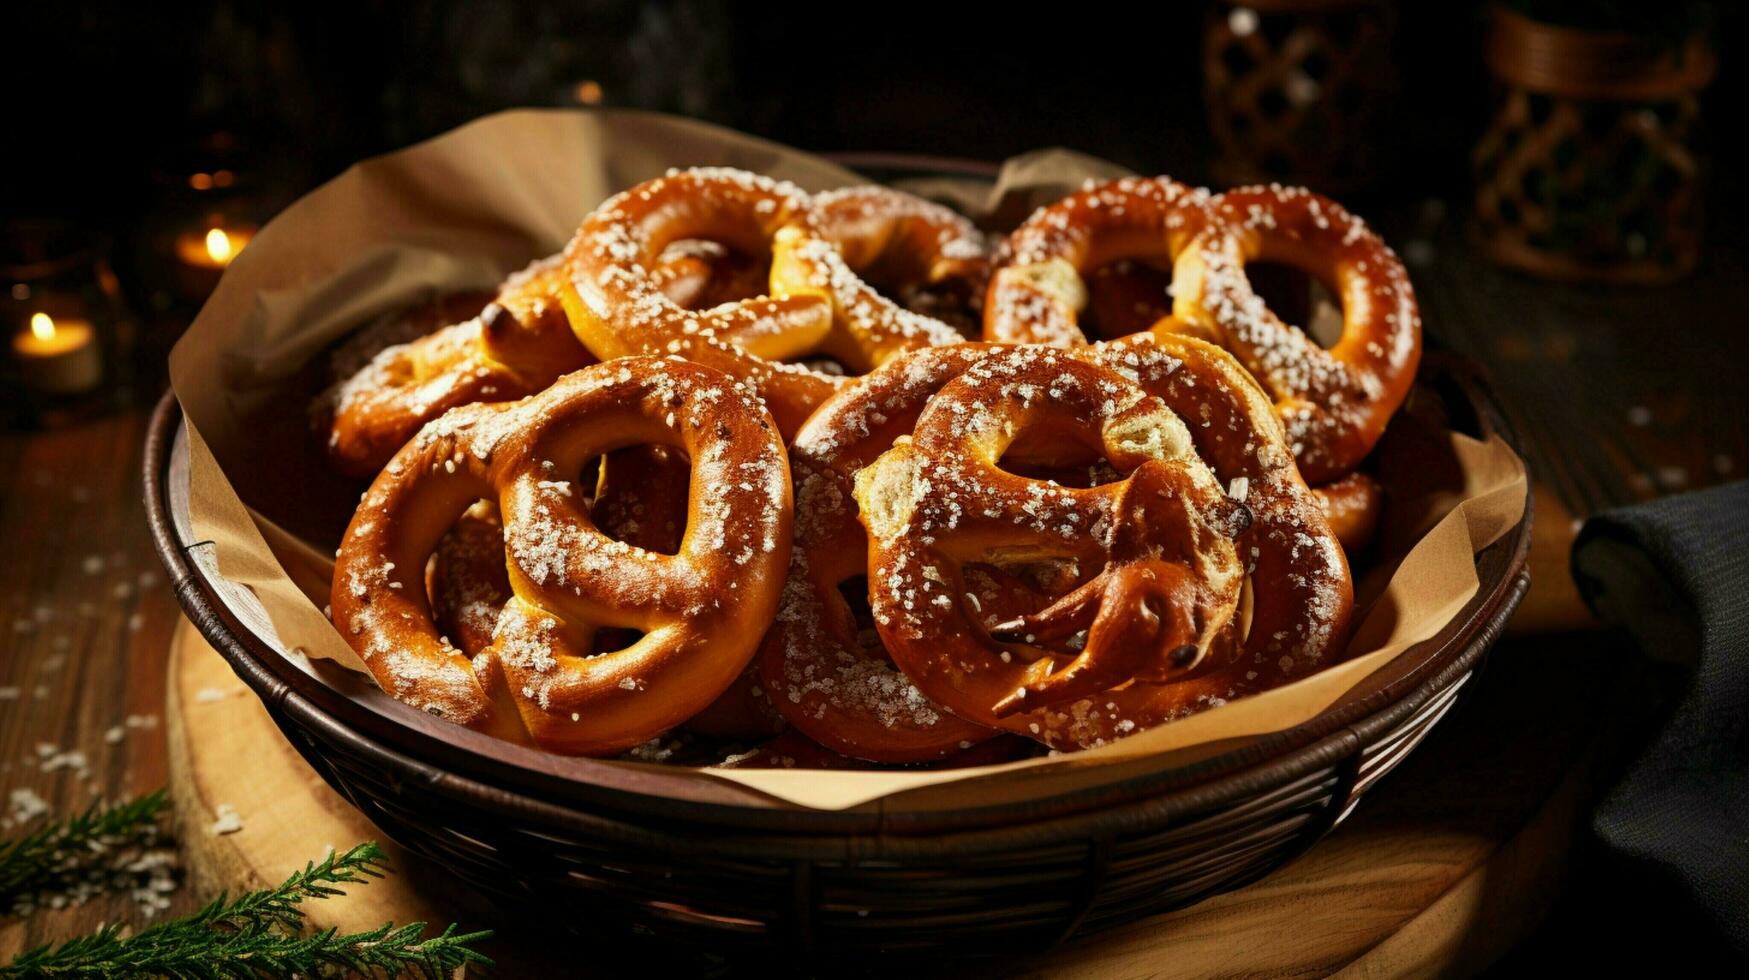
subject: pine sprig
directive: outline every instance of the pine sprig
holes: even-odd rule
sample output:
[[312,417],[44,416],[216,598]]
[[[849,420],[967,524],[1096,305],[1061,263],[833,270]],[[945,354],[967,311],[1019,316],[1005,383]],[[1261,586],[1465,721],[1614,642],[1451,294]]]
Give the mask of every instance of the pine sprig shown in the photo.
[[492,962],[471,947],[492,934],[488,931],[457,934],[454,924],[435,937],[423,938],[425,923],[389,924],[362,933],[340,934],[332,928],[304,936],[302,901],[343,894],[342,884],[363,884],[383,875],[384,854],[374,841],[308,864],[276,888],[250,892],[231,900],[222,895],[195,913],[152,926],[130,937],[113,924],[55,947],[45,946],[26,952],[0,970],[0,980],[27,977],[117,977],[164,976],[197,980],[234,980],[295,973],[318,975],[350,972],[376,976],[412,975],[437,980],[468,964]]
[[0,910],[11,909],[35,894],[56,891],[100,873],[110,865],[117,851],[131,847],[148,847],[155,843],[159,834],[159,818],[166,804],[163,790],[133,800],[106,807],[97,803],[71,818],[47,824],[0,847]]

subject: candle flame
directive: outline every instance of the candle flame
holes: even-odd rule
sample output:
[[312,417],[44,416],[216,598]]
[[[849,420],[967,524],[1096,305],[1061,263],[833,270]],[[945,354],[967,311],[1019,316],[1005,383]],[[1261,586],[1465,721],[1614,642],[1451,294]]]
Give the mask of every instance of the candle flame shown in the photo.
[[208,253],[215,262],[222,264],[227,264],[233,256],[234,252],[231,240],[224,230],[216,227],[209,230],[206,235],[205,244]]
[[45,341],[52,339],[56,333],[56,328],[52,318],[47,314],[40,311],[32,315],[30,322],[30,331],[37,339]]

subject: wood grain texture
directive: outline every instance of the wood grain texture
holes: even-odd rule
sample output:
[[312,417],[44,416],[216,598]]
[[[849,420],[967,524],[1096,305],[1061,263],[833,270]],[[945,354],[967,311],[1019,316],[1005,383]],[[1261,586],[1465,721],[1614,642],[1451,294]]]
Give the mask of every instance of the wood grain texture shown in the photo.
[[[37,793],[58,816],[72,813],[100,800],[116,800],[159,789],[168,779],[162,722],[167,648],[172,631],[181,618],[147,534],[138,480],[145,414],[131,412],[52,433],[0,435],[0,542],[6,559],[0,562],[0,702],[0,806],[18,789]],[[0,916],[0,963],[18,950],[89,930],[104,921],[138,921],[133,902],[124,896],[97,899],[77,908],[42,912],[24,920]],[[38,745],[85,753],[86,766],[42,771]],[[185,890],[172,895],[174,913],[191,909],[195,903]],[[16,828],[6,827],[0,838],[11,838]]]
[[[166,707],[166,733],[172,802],[190,887],[200,894],[270,887],[314,859],[370,839],[383,844],[392,867],[406,865],[405,856],[359,812],[327,786],[283,738],[261,703],[185,620],[170,643]],[[373,928],[385,921],[450,921],[439,905],[398,873],[362,886],[349,886],[347,893],[305,907],[312,926],[353,931]],[[222,807],[234,810],[241,828],[227,833],[214,832]]]

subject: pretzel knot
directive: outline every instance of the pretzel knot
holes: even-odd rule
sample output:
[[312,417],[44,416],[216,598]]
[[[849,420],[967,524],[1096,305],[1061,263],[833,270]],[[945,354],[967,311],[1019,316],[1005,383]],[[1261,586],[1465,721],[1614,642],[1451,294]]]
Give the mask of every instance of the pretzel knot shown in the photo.
[[[876,623],[894,660],[923,692],[965,720],[1026,734],[1059,748],[1090,747],[1310,671],[1343,638],[1352,596],[1346,561],[1284,448],[1268,403],[1231,356],[1189,338],[1070,352],[1030,346],[993,353],[947,384],[920,415],[911,442],[898,445],[857,474],[855,494],[870,540],[870,595]],[[979,565],[1056,583],[1056,601],[1030,615],[989,624],[965,596],[967,570]],[[1067,444],[1106,461],[1115,481],[1079,489],[1019,474]]]
[[[748,665],[777,602],[790,543],[791,503],[787,462],[773,423],[750,389],[706,368],[674,360],[627,358],[570,374],[536,397],[508,405],[473,405],[451,412],[423,429],[380,474],[344,537],[336,563],[333,618],[386,692],[451,720],[567,753],[604,755],[637,745],[687,719],[720,695]],[[607,536],[593,523],[575,480],[590,459],[623,446],[672,445],[693,461],[686,530],[675,555],[647,550]],[[494,499],[501,510],[511,592],[487,648],[471,661],[437,631],[423,584],[425,566],[443,533],[478,499]],[[633,630],[643,635],[623,649],[597,651],[598,631]]]
[[[1087,343],[1079,318],[1092,301],[1088,281],[1105,268],[1128,261],[1171,267],[1171,313],[1150,323],[1155,334],[1185,334],[1212,341],[1235,354],[1271,397],[1306,479],[1316,486],[1351,473],[1372,448],[1412,384],[1420,352],[1420,324],[1414,297],[1402,264],[1383,241],[1337,204],[1312,192],[1271,187],[1240,189],[1213,197],[1163,178],[1126,178],[1095,186],[1040,209],[1011,235],[985,301],[986,339],[1070,346]],[[1342,302],[1343,324],[1341,338],[1329,350],[1279,318],[1253,289],[1243,269],[1252,260],[1294,265],[1331,289]],[[1117,301],[1116,319],[1136,327],[1135,316],[1161,312],[1138,288],[1148,277],[1127,275],[1102,285],[1106,311]]]
[[[850,372],[865,372],[899,350],[958,341],[960,336],[944,323],[900,307],[858,278],[836,243],[881,245],[857,253],[872,262],[886,254],[885,240],[910,243],[927,229],[951,224],[951,212],[918,202],[902,214],[891,202],[906,199],[894,192],[870,192],[863,198],[843,200],[823,214],[814,199],[793,185],[725,167],[671,172],[612,197],[586,219],[565,252],[572,284],[563,297],[576,337],[603,360],[632,354],[673,354],[721,370],[756,387],[785,433],[793,433],[820,402],[845,383],[842,373],[791,362],[808,357],[831,359]],[[688,238],[720,242],[740,254],[771,257],[768,294],[697,311],[686,309],[665,296],[653,272],[668,245]],[[976,234],[961,220],[954,228],[952,250],[977,248]],[[942,278],[962,273],[946,262],[928,273]]]

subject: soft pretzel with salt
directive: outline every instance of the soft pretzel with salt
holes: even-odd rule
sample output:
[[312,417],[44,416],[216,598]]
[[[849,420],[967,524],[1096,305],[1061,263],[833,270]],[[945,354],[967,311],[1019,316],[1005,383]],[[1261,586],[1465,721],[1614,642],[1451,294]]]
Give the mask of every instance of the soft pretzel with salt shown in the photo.
[[[920,416],[911,441],[891,449],[857,475],[855,494],[870,541],[870,599],[879,631],[894,660],[924,693],[967,721],[1029,735],[1055,748],[1088,748],[1310,672],[1334,656],[1346,632],[1352,593],[1346,560],[1287,453],[1269,403],[1230,355],[1192,339],[1144,339],[1074,353],[1039,347],[1016,348],[986,357],[943,388]],[[965,596],[965,569],[974,562],[1012,569],[1054,565],[1067,581],[1052,606],[988,627]],[[1083,489],[1017,475],[1008,461],[1066,443],[1109,461],[1121,480]]]
[[[1102,269],[1128,260],[1171,266],[1171,314],[1152,323],[1152,332],[1186,334],[1217,343],[1237,356],[1272,398],[1305,479],[1316,487],[1352,473],[1376,442],[1413,383],[1422,343],[1417,305],[1403,265],[1377,235],[1336,203],[1309,191],[1271,186],[1239,189],[1215,196],[1160,178],[1126,178],[1095,185],[1038,210],[1009,237],[985,303],[985,339],[1073,346],[1089,342],[1079,318],[1090,305],[1089,279]],[[1330,287],[1342,305],[1342,335],[1329,350],[1279,318],[1254,290],[1243,269],[1254,260],[1295,266]],[[1133,276],[1106,282],[1105,311],[1126,325],[1157,308],[1136,290]]]
[[[332,599],[334,621],[386,692],[449,720],[572,754],[608,755],[632,747],[687,720],[724,692],[749,663],[776,606],[788,557],[792,515],[787,458],[771,418],[752,391],[715,371],[678,360],[636,357],[585,368],[521,403],[465,405],[426,426],[384,469],[365,496],[338,552]],[[693,462],[687,526],[677,554],[665,555],[610,538],[595,527],[576,482],[586,461],[617,448],[649,444],[675,446]],[[458,517],[480,499],[496,500],[502,516],[511,592],[487,649],[471,660],[438,632],[424,585],[426,561]],[[609,629],[636,630],[642,637],[620,650],[596,651],[596,634]]]
[[[1275,402],[1291,447],[1307,481],[1316,487],[1352,473],[1374,446],[1413,385],[1421,353],[1421,326],[1417,303],[1405,267],[1390,248],[1358,218],[1333,201],[1303,189],[1273,186],[1233,189],[1215,199],[1218,220],[1203,230],[1176,263],[1173,288],[1178,325],[1168,321],[1155,329],[1213,331],[1217,342],[1238,357]],[[1327,286],[1340,302],[1343,329],[1328,350],[1303,331],[1283,322],[1255,291],[1243,268],[1256,260],[1296,267]]]

